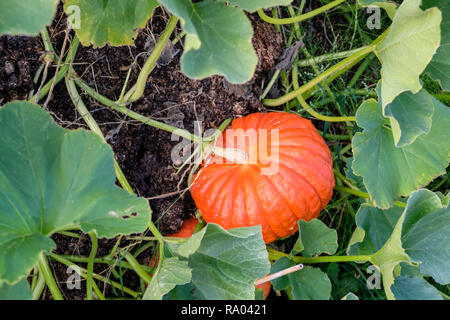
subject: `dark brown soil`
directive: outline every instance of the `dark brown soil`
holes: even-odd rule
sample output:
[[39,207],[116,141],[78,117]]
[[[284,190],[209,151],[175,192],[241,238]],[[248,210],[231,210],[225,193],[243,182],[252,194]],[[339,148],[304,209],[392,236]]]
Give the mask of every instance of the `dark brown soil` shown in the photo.
[[[194,120],[203,121],[203,129],[216,128],[227,118],[234,118],[265,110],[258,98],[262,92],[260,84],[268,82],[268,75],[282,51],[282,39],[272,26],[250,16],[255,30],[253,42],[259,58],[259,62],[254,78],[245,86],[238,88],[228,85],[222,78],[217,76],[200,81],[189,79],[181,73],[179,63],[183,45],[179,41],[174,48],[180,51],[167,66],[154,68],[148,81],[144,97],[129,107],[139,113],[194,132]],[[187,185],[184,170],[178,173],[171,159],[171,151],[178,141],[171,141],[171,134],[134,121],[97,103],[83,92],[82,97],[113,148],[117,160],[134,190],[140,196],[152,198],[185,189]],[[133,67],[129,83],[134,84],[153,39],[158,39],[168,19],[166,13],[158,8],[146,28],[140,31],[134,46],[94,48],[80,46],[75,62],[76,72],[92,87],[102,94],[114,100],[118,98],[129,68]],[[41,81],[33,82],[33,78],[40,65],[44,50],[41,38],[2,36],[0,40],[0,105],[16,99],[27,99],[31,90],[37,90]],[[149,201],[153,212],[153,219],[163,234],[170,234],[179,230],[183,220],[196,213],[196,208],[188,192]],[[62,80],[54,89],[48,110],[59,124],[66,128],[86,127],[73,105]],[[88,236],[83,236],[80,240],[56,234],[53,238],[57,244],[56,253],[89,256],[91,244]],[[65,35],[66,24],[60,8],[49,31],[56,51],[60,53]],[[52,265],[57,281],[65,282],[69,276],[66,266],[53,261]],[[107,255],[116,241],[101,239],[97,256]],[[84,299],[84,281],[80,290],[62,290],[67,299]],[[124,278],[129,288],[138,288],[140,284],[138,277],[129,271]],[[49,69],[48,80],[54,75],[55,65]],[[148,261],[150,252],[141,254],[140,258]],[[96,266],[96,272],[104,273],[100,266]],[[52,298],[47,293],[44,298]]]

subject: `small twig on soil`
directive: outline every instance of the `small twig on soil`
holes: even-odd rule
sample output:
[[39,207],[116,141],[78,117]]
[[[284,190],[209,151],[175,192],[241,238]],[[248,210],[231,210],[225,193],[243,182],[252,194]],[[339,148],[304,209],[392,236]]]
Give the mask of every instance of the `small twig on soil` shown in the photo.
[[176,191],[174,192],[167,193],[160,195],[152,197],[148,197],[145,199],[149,200],[153,200],[166,198],[171,197],[176,195],[180,195],[180,196],[184,195],[181,193],[184,193],[190,189],[188,188],[184,188],[186,189]]
[[40,93],[45,82],[48,74],[48,68],[50,63],[49,59],[48,61],[46,61],[40,85],[35,96],[35,101],[33,101],[37,104],[39,99]]

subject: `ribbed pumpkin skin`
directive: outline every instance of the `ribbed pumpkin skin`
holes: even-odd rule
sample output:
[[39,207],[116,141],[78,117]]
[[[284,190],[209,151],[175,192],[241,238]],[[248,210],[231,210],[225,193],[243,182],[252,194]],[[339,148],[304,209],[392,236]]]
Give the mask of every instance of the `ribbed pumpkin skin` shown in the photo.
[[[325,207],[331,198],[335,183],[330,150],[311,122],[297,115],[281,112],[255,113],[245,117],[235,119],[217,143],[218,147],[243,149],[258,160],[250,164],[225,163],[224,159],[218,156],[213,156],[206,160],[203,166],[195,176],[191,188],[192,197],[206,222],[219,224],[226,229],[261,225],[264,242],[268,243],[295,233],[298,227],[297,221],[301,219],[308,221],[318,216],[320,211]],[[277,163],[264,163],[259,156],[259,143],[262,139],[266,140],[269,151],[278,147],[279,155]],[[249,143],[238,142],[244,136],[243,132],[250,128],[267,130],[268,134]],[[279,166],[274,175],[261,175],[261,169],[270,166]],[[278,142],[272,140],[269,135],[278,129]]]

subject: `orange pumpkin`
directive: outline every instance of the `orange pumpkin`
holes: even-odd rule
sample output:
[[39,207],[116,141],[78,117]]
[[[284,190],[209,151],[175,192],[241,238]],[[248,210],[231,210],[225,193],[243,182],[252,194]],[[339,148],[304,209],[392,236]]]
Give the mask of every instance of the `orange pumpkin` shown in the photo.
[[193,217],[191,217],[183,222],[182,227],[180,231],[174,234],[169,235],[173,237],[189,238],[193,233],[196,227],[199,222],[197,218]]
[[257,288],[261,289],[263,292],[264,299],[268,299],[267,298],[270,292],[271,288],[271,283],[272,282],[268,281],[261,284],[254,286]]
[[[335,183],[330,150],[311,122],[297,115],[283,112],[271,112],[269,113],[255,113],[245,117],[235,119],[216,142],[216,146],[226,151],[241,152],[245,157],[227,157],[226,153],[216,153],[205,159],[202,167],[194,177],[191,187],[191,194],[206,223],[216,223],[227,229],[261,225],[263,238],[267,244],[281,237],[285,237],[295,233],[298,227],[297,220],[307,220],[318,217],[319,213],[327,204],[331,198]],[[241,159],[238,163],[229,162],[230,158]]]

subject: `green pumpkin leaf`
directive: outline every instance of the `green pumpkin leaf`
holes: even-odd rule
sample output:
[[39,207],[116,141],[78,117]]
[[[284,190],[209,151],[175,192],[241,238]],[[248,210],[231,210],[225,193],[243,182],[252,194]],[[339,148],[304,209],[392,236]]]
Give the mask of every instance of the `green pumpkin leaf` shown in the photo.
[[298,221],[299,231],[299,236],[290,255],[294,255],[301,252],[303,256],[310,257],[319,255],[325,253],[331,255],[335,253],[338,247],[336,230],[328,228],[323,222],[317,219],[313,219],[308,222],[301,220]]
[[392,233],[397,222],[403,211],[403,209],[398,207],[394,207],[390,209],[384,210],[365,204],[362,204],[356,215],[356,222],[357,228],[353,234],[348,246],[347,251],[348,255],[370,255],[380,250],[389,238]]
[[184,51],[181,61],[181,69],[189,78],[201,79],[215,75],[225,76],[230,83],[243,83],[251,79],[257,64],[257,57],[251,42],[253,31],[251,24],[242,9],[228,6],[224,3],[208,1],[193,3],[189,0],[160,0],[161,4],[183,21],[183,28],[187,33]]
[[429,133],[418,136],[413,143],[403,147],[396,148],[391,128],[387,127],[380,106],[375,100],[371,99],[364,102],[357,111],[356,118],[358,126],[362,127],[364,131],[355,134],[352,143],[354,153],[353,170],[355,174],[363,177],[364,183],[376,206],[383,208],[389,208],[397,197],[406,196],[418,188],[425,185],[438,176],[444,174],[447,166],[450,147],[450,139],[441,138],[450,136],[450,110],[436,99],[432,98],[434,105],[434,112],[432,118],[432,126]]
[[222,2],[227,2],[231,5],[234,6],[238,6],[243,9],[249,12],[254,12],[259,9],[273,7],[281,5],[281,6],[285,6],[289,5],[292,1],[293,0],[218,0]]
[[5,282],[0,282],[0,300],[32,300],[32,294],[27,280],[24,277],[23,279],[12,285]]
[[56,7],[59,1],[57,0],[23,0],[19,1],[15,0],[2,0],[0,3],[0,34],[35,36],[39,34],[47,25],[51,24],[54,15],[56,11]]
[[427,67],[425,71],[429,73],[432,78],[440,81],[442,88],[447,91],[450,91],[450,2],[447,0],[423,0],[422,8],[427,9],[433,7],[437,7],[442,11],[441,34],[441,41],[440,46]]
[[351,240],[347,251],[349,255],[366,255],[370,256],[369,261],[379,269],[382,275],[383,285],[388,299],[394,299],[391,287],[394,282],[394,269],[401,263],[410,261],[408,256],[402,246],[401,234],[404,217],[401,210],[395,208],[387,210],[383,210],[366,205],[362,205],[358,211],[356,217],[357,228]]
[[393,285],[391,289],[394,295],[396,300],[443,300],[443,297],[440,295],[438,290],[422,278],[420,277],[401,276],[396,278]]
[[182,257],[188,258],[186,257],[188,257],[197,251],[200,246],[206,231],[206,228],[203,228],[203,229],[198,232],[197,232],[190,237],[187,241],[176,245],[176,254]]
[[84,46],[88,46],[92,44],[96,47],[102,47],[108,43],[113,46],[129,45],[133,45],[138,29],[145,27],[147,21],[151,16],[155,8],[159,6],[157,0],[66,0],[64,7],[65,12],[71,19],[72,24],[80,41]]
[[[347,254],[354,255],[370,255],[369,261],[379,268],[383,276],[383,282],[387,297],[391,299],[395,298],[395,292],[391,288],[394,283],[394,270],[401,267],[401,273],[396,276],[406,276],[409,278],[400,279],[396,290],[400,296],[404,296],[403,288],[409,284],[416,286],[426,286],[420,279],[408,279],[421,277],[417,270],[423,275],[430,276],[441,284],[450,283],[450,273],[447,267],[450,263],[450,250],[447,245],[450,240],[450,211],[448,207],[444,208],[438,195],[426,189],[421,189],[412,193],[403,212],[396,208],[385,210],[364,205],[359,210],[356,217],[357,228],[350,242]],[[420,269],[409,264],[417,263]]]
[[116,186],[112,151],[110,146],[102,142],[96,134],[82,130],[71,131],[59,127],[42,108],[27,102],[15,101],[0,108],[0,184],[0,279],[4,279],[10,283],[14,283],[27,274],[36,262],[41,251],[49,252],[55,245],[49,237],[57,231],[72,229],[80,229],[85,232],[96,231],[99,237],[113,237],[119,234],[127,234],[143,232],[150,221],[150,208],[146,199],[137,197]]
[[144,294],[143,300],[161,300],[163,296],[173,289],[178,285],[182,285],[190,283],[192,277],[191,270],[188,266],[188,262],[184,260],[181,260],[175,257],[167,258],[163,260],[161,265],[153,276],[151,281]]
[[401,272],[399,276],[395,279],[394,283],[391,288],[396,300],[443,300],[443,298],[439,291],[422,277],[417,266],[413,266],[406,264],[401,264]]
[[270,264],[264,241],[263,241],[260,226],[225,230],[218,225],[210,223],[205,228],[206,230],[200,246],[194,253],[189,256],[189,266],[192,270],[192,282],[201,295],[210,299],[228,300],[229,299],[252,300],[255,298],[255,290],[254,281],[267,275],[270,269]]
[[[434,106],[433,97],[426,90],[421,89],[418,93],[414,94],[408,91],[402,93],[394,99],[394,101],[387,105],[384,110],[384,117],[389,117],[393,136],[396,147],[402,147],[413,143],[418,136],[429,133],[432,123],[432,117],[434,110]],[[381,80],[377,87],[378,96],[381,102]]]
[[[273,286],[274,290],[286,290],[292,295],[295,300],[326,300],[330,299],[331,291],[331,283],[327,275],[319,269],[307,266],[302,269],[278,278],[271,281]],[[278,272],[296,265],[296,263],[286,257],[282,257],[273,264],[271,269],[271,273]]]
[[436,8],[431,8],[424,11],[420,9],[421,0],[405,0],[398,8],[394,17],[393,22],[386,37],[376,48],[376,53],[382,63],[382,67],[381,71],[382,81],[381,93],[382,97],[383,109],[397,97],[401,93],[405,91],[410,91],[416,94],[422,87],[419,81],[419,76],[423,72],[435,53],[440,43],[440,25],[442,18],[440,10]]
[[450,207],[443,207],[439,196],[428,190],[420,190],[413,193],[408,201],[408,205],[405,211],[406,218],[403,228],[403,246],[413,262],[420,263],[420,272],[424,275],[433,277],[436,282],[444,285],[450,282],[450,270],[448,267],[450,264],[450,248],[448,245],[450,242]]
[[404,217],[401,208],[394,208],[387,210],[383,210],[367,205],[362,205],[356,214],[356,229],[350,241],[347,251],[347,255],[365,255],[370,256],[369,261],[379,269],[383,277],[383,281],[384,289],[388,298],[393,299],[394,297],[390,289],[394,281],[394,269],[402,262],[409,262],[409,258],[402,246],[401,237],[401,231]]

